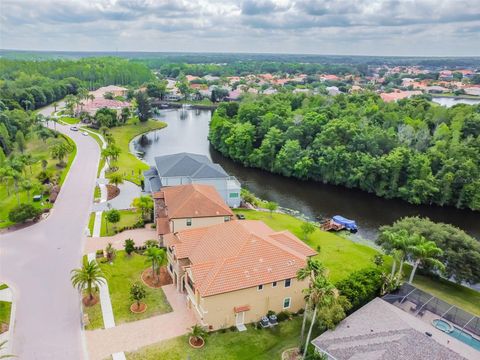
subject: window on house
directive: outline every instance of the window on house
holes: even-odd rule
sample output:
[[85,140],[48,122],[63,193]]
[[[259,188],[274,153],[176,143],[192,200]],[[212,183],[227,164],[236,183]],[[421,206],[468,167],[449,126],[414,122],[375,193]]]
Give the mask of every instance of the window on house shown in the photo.
[[191,226],[192,224],[192,219],[191,218],[187,218],[186,221],[186,226]]
[[237,198],[239,197],[239,193],[235,192],[236,193],[229,193],[229,197],[232,198]]
[[261,286],[260,284],[257,288],[258,292],[259,291],[263,290],[263,283]]
[[273,289],[275,287],[277,287],[277,282],[273,282],[272,285]]
[[285,287],[287,288],[291,286],[291,279],[286,279],[285,282]]
[[290,308],[291,302],[291,298],[289,297],[285,298],[284,297],[283,304],[283,309],[286,309]]
[[229,216],[225,216],[224,218],[224,222],[226,222],[230,221],[230,217]]

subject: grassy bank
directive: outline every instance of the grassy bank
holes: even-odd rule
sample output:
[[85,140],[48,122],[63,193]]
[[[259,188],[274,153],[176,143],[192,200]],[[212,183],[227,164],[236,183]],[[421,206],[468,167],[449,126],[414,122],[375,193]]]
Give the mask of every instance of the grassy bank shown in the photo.
[[[330,270],[329,277],[335,282],[346,277],[352,272],[366,267],[373,266],[371,259],[378,251],[365,245],[358,244],[334,234],[322,231],[317,229],[305,242],[315,250],[320,246],[320,253],[316,256]],[[475,314],[480,315],[480,293],[476,291],[446,280],[431,278],[417,274],[414,280],[414,285],[450,303]],[[248,210],[235,210],[235,212],[244,214],[247,219],[262,220],[274,230],[289,230],[302,240],[304,238],[300,228],[303,221],[289,215],[276,213],[271,215],[267,212]],[[391,260],[386,256],[385,268],[388,272],[391,267]],[[411,268],[408,264],[404,267],[407,278]]]
[[[26,148],[23,154],[30,154],[32,157],[32,165],[27,165],[24,171],[22,180],[30,180],[35,183],[38,176],[42,171],[42,160],[47,160],[45,171],[55,178],[58,178],[59,183],[63,184],[72,163],[76,155],[76,147],[74,141],[63,135],[59,135],[55,138],[48,138],[45,142],[31,135],[27,140]],[[32,201],[33,196],[41,193],[32,189],[28,198],[28,192],[20,188],[16,192],[12,181],[8,184],[3,181],[0,185],[0,228],[4,228],[14,224],[8,218],[8,212],[19,203],[31,203],[36,207],[42,209],[51,208],[52,205],[44,200],[37,202]],[[51,158],[51,148],[58,143],[68,143],[72,149],[65,160],[67,164],[65,168],[58,168],[56,165],[58,161]],[[14,155],[21,155],[17,150]]]
[[[136,158],[133,154],[129,152],[129,142],[135,137],[139,135],[150,131],[164,128],[167,124],[160,121],[150,120],[146,122],[140,122],[135,118],[128,120],[126,125],[112,128],[110,131],[115,140],[116,145],[121,149],[121,153],[117,162],[118,169],[115,173],[121,173],[125,179],[139,185],[143,176],[142,172],[150,167],[140,160]],[[107,177],[111,176],[112,173],[108,173]]]
[[[329,277],[335,282],[344,278],[354,271],[362,269],[373,265],[371,258],[379,252],[365,245],[355,243],[332,233],[318,230],[311,234],[305,242],[316,251],[320,250],[316,258],[322,261],[329,270]],[[305,238],[301,231],[301,227],[302,221],[296,218],[286,214],[275,213],[271,215],[267,212],[248,210],[235,210],[235,212],[244,214],[247,219],[262,220],[274,230],[288,230],[301,239]],[[389,268],[391,260],[387,260],[385,267]]]
[[[143,271],[150,266],[143,255],[134,253],[128,257],[124,251],[118,251],[116,258],[112,264],[99,262],[106,277],[110,293],[115,320],[116,324],[144,319],[172,311],[170,306],[162,289],[153,289],[145,286],[146,294],[146,298],[141,301],[147,304],[147,310],[141,314],[133,314],[130,310],[130,306],[133,302],[130,298],[130,289],[132,284],[136,282],[141,282],[141,275]],[[87,329],[91,329],[98,328],[103,326],[100,304],[94,306],[86,309],[91,323]]]
[[258,330],[248,325],[248,331],[240,332],[233,332],[228,330],[224,333],[218,332],[212,333],[207,337],[205,346],[201,349],[192,349],[188,344],[188,335],[161,342],[152,346],[145,347],[135,352],[125,354],[128,360],[154,360],[158,359],[181,360],[185,359],[198,360],[214,360],[218,359],[227,360],[248,360],[252,359],[263,360],[280,359],[283,351],[289,348],[297,347],[301,328],[301,318],[299,317],[292,320],[281,323],[276,327],[271,329],[260,329]]

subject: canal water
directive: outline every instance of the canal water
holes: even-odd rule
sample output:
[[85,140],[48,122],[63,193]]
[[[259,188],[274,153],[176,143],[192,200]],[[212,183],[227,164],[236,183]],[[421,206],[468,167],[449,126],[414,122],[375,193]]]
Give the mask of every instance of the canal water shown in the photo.
[[447,107],[451,107],[457,104],[466,104],[473,105],[480,104],[480,99],[465,99],[461,98],[441,97],[433,97],[432,100],[434,102]]
[[153,164],[155,156],[183,152],[192,152],[206,155],[219,164],[231,175],[235,176],[245,187],[262,199],[277,202],[280,206],[296,210],[313,219],[321,219],[338,214],[356,220],[359,227],[358,238],[374,240],[376,236],[380,225],[390,224],[401,217],[418,215],[428,217],[435,221],[450,223],[463,229],[470,234],[480,239],[480,216],[478,212],[433,206],[414,206],[399,200],[387,200],[361,191],[314,182],[302,181],[284,177],[256,169],[246,168],[224,157],[212,148],[207,140],[209,123],[212,113],[208,110],[180,109],[165,109],[157,118],[169,124],[166,128],[148,133],[144,137],[140,137],[133,140],[131,145],[132,149],[144,152],[143,159],[150,164]]

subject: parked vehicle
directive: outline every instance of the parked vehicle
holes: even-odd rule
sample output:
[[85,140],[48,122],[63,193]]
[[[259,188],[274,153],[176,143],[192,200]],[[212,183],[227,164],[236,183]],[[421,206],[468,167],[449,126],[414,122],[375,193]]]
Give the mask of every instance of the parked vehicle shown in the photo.
[[84,131],[83,130],[82,135],[87,136],[89,135],[88,132]]
[[69,128],[71,129],[69,130],[74,131],[78,131],[78,127],[74,126],[73,126]]

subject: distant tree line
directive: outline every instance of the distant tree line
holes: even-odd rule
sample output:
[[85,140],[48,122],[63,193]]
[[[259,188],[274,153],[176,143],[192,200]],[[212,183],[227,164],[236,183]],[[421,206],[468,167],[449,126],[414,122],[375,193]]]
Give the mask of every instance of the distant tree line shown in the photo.
[[405,99],[395,103],[384,103],[377,94],[367,93],[331,97],[281,93],[273,96],[248,97],[240,103],[222,103],[214,113],[210,126],[209,138],[212,145],[224,155],[246,166],[256,167],[287,176],[356,188],[387,198],[400,198],[414,204],[438,204],[480,210],[480,106],[460,105],[449,108],[438,106],[422,98]]
[[148,68],[144,65],[124,59],[110,58],[87,58],[79,60],[53,60],[37,61],[0,59],[0,100],[7,109],[16,109],[33,110],[61,99],[70,94],[76,94],[81,87],[90,91],[102,86],[115,84],[120,85],[139,85],[153,80],[154,76]]

